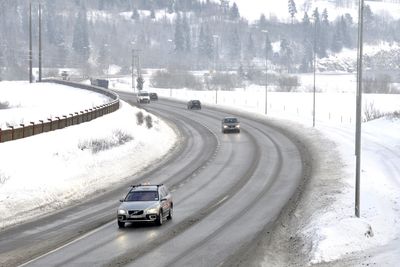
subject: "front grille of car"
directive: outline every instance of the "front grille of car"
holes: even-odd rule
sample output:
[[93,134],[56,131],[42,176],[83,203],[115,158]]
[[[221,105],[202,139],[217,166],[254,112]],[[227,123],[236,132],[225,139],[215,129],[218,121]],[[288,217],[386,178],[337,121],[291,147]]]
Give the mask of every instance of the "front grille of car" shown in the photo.
[[142,215],[143,214],[143,210],[129,210],[128,213],[130,215]]

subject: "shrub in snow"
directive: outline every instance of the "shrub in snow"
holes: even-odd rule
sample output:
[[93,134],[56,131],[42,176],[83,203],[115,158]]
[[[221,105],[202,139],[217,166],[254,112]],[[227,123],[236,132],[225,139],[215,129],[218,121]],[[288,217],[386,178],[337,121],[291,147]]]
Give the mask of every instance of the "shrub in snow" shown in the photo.
[[364,112],[364,120],[365,122],[377,119],[382,117],[386,115],[385,114],[381,112],[375,107],[374,102],[368,102],[370,103],[365,103]]
[[364,79],[363,80],[363,89],[365,93],[381,93],[385,94],[392,93],[391,81],[391,77],[388,75],[378,75],[375,77],[368,77]]
[[5,184],[5,183],[10,177],[5,175],[2,173],[0,173],[0,184]]
[[211,87],[211,89],[215,90],[216,89],[228,91],[228,90],[232,90],[236,88],[242,87],[242,82],[240,78],[237,74],[226,73],[216,72],[211,77],[210,83]]
[[147,128],[150,129],[153,127],[153,123],[152,118],[150,115],[147,115],[145,118]]
[[144,116],[142,112],[141,111],[137,113],[136,114],[137,120],[137,124],[140,125],[142,125],[144,121]]
[[293,92],[299,85],[298,77],[296,76],[284,75],[282,75],[278,77],[278,91],[285,92]]
[[187,71],[183,70],[176,70],[170,69],[168,70],[159,70],[152,74],[150,79],[150,83],[152,87],[161,88],[177,88],[179,89],[184,88],[188,88],[196,90],[203,90],[203,85],[199,78]]
[[7,102],[0,102],[0,109],[5,109],[9,108],[9,103]]
[[119,146],[124,144],[134,139],[131,135],[125,133],[120,130],[114,130],[113,133],[111,137],[107,138],[96,139],[86,140],[80,143],[78,146],[80,150],[90,149],[93,154]]

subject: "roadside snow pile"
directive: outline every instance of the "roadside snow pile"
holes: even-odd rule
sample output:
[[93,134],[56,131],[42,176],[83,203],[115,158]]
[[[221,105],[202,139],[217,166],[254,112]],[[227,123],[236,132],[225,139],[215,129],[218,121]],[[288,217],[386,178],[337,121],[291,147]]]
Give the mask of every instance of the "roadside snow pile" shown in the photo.
[[[83,199],[89,198],[97,192],[103,191],[116,184],[123,183],[127,177],[142,170],[165,156],[177,140],[175,132],[163,121],[143,111],[133,107],[121,101],[121,108],[117,111],[86,123],[73,126],[63,129],[5,143],[0,143],[0,229],[54,211],[71,204],[78,203]],[[150,129],[145,123],[138,125],[136,115],[140,111],[145,116],[152,116],[152,126]],[[59,98],[66,99],[60,94],[68,94],[62,90],[58,92]],[[71,100],[67,97],[64,104],[69,105]],[[47,108],[42,106],[43,112]],[[93,96],[87,96],[91,100]],[[84,104],[84,100],[79,103]]]
[[[338,182],[343,181],[342,186],[335,184],[330,173],[317,172],[319,182],[314,181],[309,196],[313,196],[318,203],[307,202],[306,210],[317,210],[306,220],[307,222],[300,234],[302,240],[313,240],[308,249],[311,263],[328,262],[345,258],[349,258],[390,243],[400,237],[400,230],[397,225],[400,220],[399,206],[400,200],[400,139],[398,134],[400,130],[400,119],[382,118],[363,124],[361,188],[361,219],[354,217],[354,190],[355,176],[354,129],[335,129],[331,127],[322,127],[322,132],[335,142],[339,149],[344,166],[344,177],[338,177]],[[322,164],[333,166],[333,162],[323,162]],[[329,200],[321,205],[324,200]],[[334,190],[337,186],[339,191]]]
[[110,100],[107,96],[86,90],[78,89],[62,85],[49,83],[41,83],[15,82],[9,82],[5,81],[0,83],[0,101],[8,108],[0,110],[0,128],[4,129],[8,126],[19,126],[20,123],[28,124],[32,121],[45,120],[58,116],[67,115],[73,112],[77,112],[110,102]]

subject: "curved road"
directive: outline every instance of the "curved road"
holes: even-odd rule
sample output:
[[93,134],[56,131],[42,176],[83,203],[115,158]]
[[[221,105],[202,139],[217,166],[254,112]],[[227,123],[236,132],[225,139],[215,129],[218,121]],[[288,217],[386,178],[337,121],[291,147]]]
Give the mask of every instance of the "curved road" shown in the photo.
[[[240,134],[222,134],[220,128],[220,119],[229,114],[220,111],[207,109],[188,111],[183,103],[160,100],[144,106],[147,110],[168,120],[177,126],[183,140],[170,157],[153,169],[133,177],[131,182],[148,181],[155,183],[164,183],[172,190],[174,199],[174,218],[160,227],[138,224],[121,229],[116,228],[115,211],[119,200],[127,191],[126,184],[105,195],[52,216],[0,233],[0,264],[17,265],[25,262],[27,266],[222,266],[240,265],[241,256],[249,245],[257,239],[261,233],[269,229],[273,230],[273,225],[284,207],[295,193],[304,175],[302,154],[296,145],[296,140],[291,140],[274,128],[256,120],[240,116],[242,130]],[[120,93],[122,99],[134,101],[133,95]]]

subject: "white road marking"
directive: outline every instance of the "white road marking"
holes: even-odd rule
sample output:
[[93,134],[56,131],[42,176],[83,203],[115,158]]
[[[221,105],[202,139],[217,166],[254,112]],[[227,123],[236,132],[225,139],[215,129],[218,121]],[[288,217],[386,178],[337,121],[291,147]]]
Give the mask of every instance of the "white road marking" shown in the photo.
[[40,259],[58,251],[83,239],[105,228],[114,223],[114,221],[110,221],[112,222],[107,223],[102,226],[91,231],[61,246],[55,249],[48,252],[20,265],[17,267],[22,267],[32,263]]

